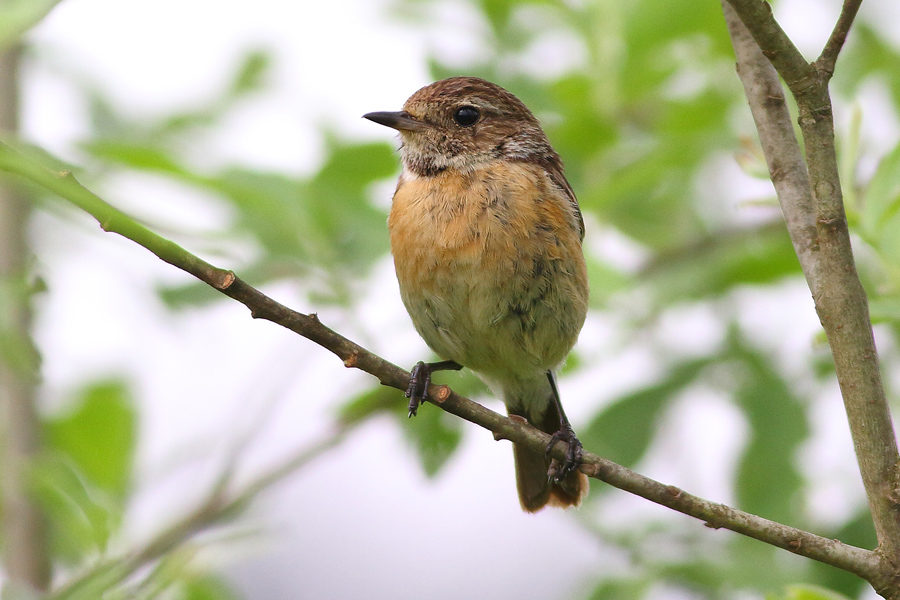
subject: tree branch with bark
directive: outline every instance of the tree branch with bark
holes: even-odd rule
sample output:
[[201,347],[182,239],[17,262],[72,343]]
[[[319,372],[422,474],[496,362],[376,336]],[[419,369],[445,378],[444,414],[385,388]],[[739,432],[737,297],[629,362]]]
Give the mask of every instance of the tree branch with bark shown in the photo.
[[[828,87],[840,51],[860,4],[860,0],[846,0],[831,36],[816,63],[807,62],[775,20],[767,3],[760,0],[729,0],[724,11],[737,56],[738,67],[787,224],[830,346],[860,469],[878,539],[878,552],[884,561],[878,581],[869,580],[883,597],[899,598],[898,573],[900,566],[900,472],[900,457],[879,367],[866,294],[857,274],[843,202],[835,144],[833,110]],[[806,159],[794,135],[780,82],[779,74],[797,102]]]

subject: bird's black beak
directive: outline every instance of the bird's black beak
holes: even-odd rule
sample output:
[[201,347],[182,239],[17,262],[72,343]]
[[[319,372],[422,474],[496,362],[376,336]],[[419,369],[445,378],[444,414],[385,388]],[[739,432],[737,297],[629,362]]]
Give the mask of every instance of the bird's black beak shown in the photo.
[[404,111],[396,112],[383,111],[379,112],[373,112],[363,115],[363,117],[374,122],[400,131],[422,131],[427,127],[424,123],[412,117]]

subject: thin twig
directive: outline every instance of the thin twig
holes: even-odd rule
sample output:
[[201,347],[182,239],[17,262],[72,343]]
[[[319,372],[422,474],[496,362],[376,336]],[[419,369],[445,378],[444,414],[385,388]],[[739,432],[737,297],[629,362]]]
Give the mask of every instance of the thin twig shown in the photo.
[[[215,268],[172,243],[153,234],[84,188],[69,173],[62,177],[28,160],[0,143],[0,169],[20,174],[85,209],[110,231],[115,231],[143,245],[175,266],[188,270],[220,291],[246,305],[254,317],[272,321],[313,341],[337,355],[348,368],[358,368],[376,377],[384,384],[404,391],[408,385],[409,373],[326,327],[314,315],[305,315],[287,308],[244,282],[229,271]],[[831,540],[688,494],[680,490],[645,477],[617,464],[586,452],[582,470],[590,476],[703,521],[713,527],[729,529],[790,551],[849,571],[867,579],[878,574],[879,560],[877,553]],[[454,393],[448,387],[432,385],[428,389],[429,401],[449,412],[493,432],[496,439],[506,439],[542,453],[550,440],[549,436],[528,425],[505,417]],[[551,455],[563,460],[565,451],[562,444],[556,444]],[[195,518],[199,522],[205,521],[202,512]],[[163,242],[165,246],[158,248],[154,245]]]
[[862,0],[845,0],[842,6],[840,15],[831,34],[815,64],[825,76],[827,80],[833,75],[837,58],[842,48],[854,20],[861,4]]
[[815,83],[817,72],[806,60],[774,18],[770,4],[763,0],[727,0],[740,16],[763,53],[772,63],[791,91],[796,95]]

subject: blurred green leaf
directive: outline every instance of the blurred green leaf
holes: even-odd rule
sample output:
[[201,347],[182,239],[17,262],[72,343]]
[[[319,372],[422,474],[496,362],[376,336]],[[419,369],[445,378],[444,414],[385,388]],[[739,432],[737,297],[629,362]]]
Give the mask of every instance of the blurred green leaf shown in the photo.
[[[853,516],[837,529],[821,533],[824,537],[841,540],[843,542],[860,548],[873,549],[877,548],[877,539],[871,514],[866,503],[862,500],[862,505]],[[823,586],[852,598],[857,598],[863,590],[868,588],[867,583],[857,576],[842,570],[815,561],[810,564],[812,575],[811,580]]]
[[693,382],[710,362],[707,358],[682,364],[672,368],[662,381],[615,400],[595,417],[588,426],[579,431],[579,437],[587,450],[626,466],[634,466],[646,452],[656,432],[660,415],[668,402]]
[[61,0],[4,0],[0,5],[0,53],[12,45],[18,42],[24,33],[41,21]]
[[881,160],[875,174],[864,192],[860,222],[863,234],[872,245],[893,264],[900,263],[900,201],[900,143],[893,151]]
[[174,175],[187,176],[187,172],[173,152],[166,149],[161,146],[138,142],[112,139],[97,139],[82,143],[82,149],[89,152],[98,159],[116,163],[133,169],[167,173]]
[[177,596],[178,600],[239,600],[240,596],[220,577],[208,576],[198,578],[189,580],[182,585]]
[[268,52],[259,50],[249,52],[243,59],[243,61],[238,67],[231,86],[231,95],[236,97],[251,92],[256,91],[264,87],[265,78],[268,74],[271,68],[272,58]]
[[798,524],[802,518],[802,503],[799,495],[804,482],[796,464],[796,453],[809,434],[809,425],[804,407],[780,375],[763,356],[732,336],[732,355],[740,361],[736,377],[739,384],[735,396],[748,421],[750,440],[741,458],[736,479],[736,489],[739,508],[784,523]]
[[861,86],[875,75],[888,85],[895,106],[900,106],[900,74],[895,66],[900,63],[900,53],[893,42],[881,34],[863,19],[855,23],[847,44],[841,54],[841,67],[835,70],[835,76],[832,84],[846,96],[851,97],[857,94]]
[[88,556],[105,550],[111,536],[121,523],[123,506],[108,493],[83,477],[74,463],[58,455],[53,457],[46,457],[35,465],[34,474],[35,492],[47,518],[50,547],[53,556],[69,564],[76,564]]
[[604,578],[591,592],[588,600],[643,600],[648,587],[650,587],[650,582],[636,579],[608,579]]
[[870,316],[873,323],[882,323],[887,322],[900,323],[900,297],[894,296],[877,296],[870,298],[869,303]]
[[779,596],[777,600],[850,600],[848,597],[830,590],[817,586],[805,584],[789,585],[783,595]]
[[343,424],[352,425],[358,423],[376,414],[387,412],[397,412],[406,405],[402,392],[393,388],[385,386],[378,386],[370,389],[342,405],[338,412],[338,418]]
[[699,240],[689,245],[657,254],[653,261],[647,265],[641,275],[658,292],[660,300],[667,304],[718,296],[740,285],[758,285],[774,283],[787,276],[800,274],[800,268],[789,237],[782,222],[777,222],[756,228],[722,232]]
[[92,484],[104,490],[120,500],[124,500],[130,488],[137,430],[136,415],[127,385],[121,381],[114,380],[91,384],[80,392],[76,400],[66,413],[50,418],[45,425],[46,437],[50,448],[71,460],[81,474]]
[[414,445],[418,457],[427,476],[434,477],[446,463],[458,446],[462,438],[463,421],[434,406],[426,404],[419,408],[417,416],[413,418],[399,417],[407,438]]

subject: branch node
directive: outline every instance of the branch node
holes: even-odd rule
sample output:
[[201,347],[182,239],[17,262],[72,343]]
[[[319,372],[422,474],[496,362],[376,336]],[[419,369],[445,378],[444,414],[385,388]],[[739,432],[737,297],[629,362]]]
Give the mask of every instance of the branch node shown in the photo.
[[791,551],[796,552],[800,550],[802,546],[802,539],[798,538],[789,542],[788,546]]
[[678,499],[683,495],[683,490],[677,487],[669,484],[666,488],[666,492],[674,498]]
[[357,367],[358,363],[359,353],[357,350],[353,350],[351,354],[343,361],[344,366],[348,368],[353,368]]
[[314,324],[321,324],[321,322],[318,317],[317,313],[313,312],[308,315],[311,320],[312,320]]
[[217,290],[222,291],[228,289],[236,281],[236,276],[234,272],[230,270],[220,271],[216,274],[220,276],[214,280],[214,286]]
[[436,394],[429,393],[429,397],[437,404],[441,404],[447,400],[450,396],[451,392],[450,388],[446,385],[438,386],[438,390]]

